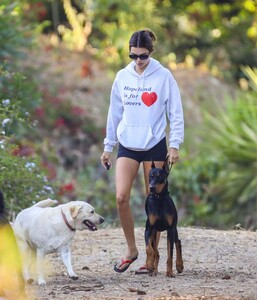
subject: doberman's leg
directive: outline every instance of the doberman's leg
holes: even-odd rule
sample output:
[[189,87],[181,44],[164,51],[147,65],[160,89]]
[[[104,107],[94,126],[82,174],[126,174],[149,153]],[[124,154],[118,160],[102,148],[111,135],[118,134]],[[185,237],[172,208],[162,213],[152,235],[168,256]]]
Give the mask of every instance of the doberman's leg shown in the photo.
[[160,258],[158,248],[157,233],[158,235],[157,231],[154,231],[153,243],[154,255],[154,270],[153,275],[155,275],[156,276],[158,272],[159,258]]
[[175,239],[176,255],[176,268],[178,273],[182,273],[184,268],[183,264],[182,253],[182,249],[181,242],[178,237],[178,232],[176,227],[175,234]]
[[173,251],[175,236],[174,228],[169,228],[167,231],[167,261],[166,276],[169,277],[173,277]]
[[154,271],[155,254],[154,251],[153,244],[154,234],[155,236],[154,230],[149,224],[148,222],[146,225],[145,235],[146,253],[146,266],[149,271],[149,274],[152,275]]

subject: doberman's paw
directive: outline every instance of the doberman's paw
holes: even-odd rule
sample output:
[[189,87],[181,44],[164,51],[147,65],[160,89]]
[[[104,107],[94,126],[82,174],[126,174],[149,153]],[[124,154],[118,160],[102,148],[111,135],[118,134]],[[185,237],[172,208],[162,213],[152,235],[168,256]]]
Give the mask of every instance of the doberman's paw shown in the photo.
[[178,273],[182,273],[184,268],[182,259],[181,261],[176,262],[176,269]]
[[157,276],[157,274],[158,272],[154,270],[149,270],[149,274],[148,272],[149,276]]
[[166,272],[166,277],[173,278],[175,278],[174,274],[169,272]]

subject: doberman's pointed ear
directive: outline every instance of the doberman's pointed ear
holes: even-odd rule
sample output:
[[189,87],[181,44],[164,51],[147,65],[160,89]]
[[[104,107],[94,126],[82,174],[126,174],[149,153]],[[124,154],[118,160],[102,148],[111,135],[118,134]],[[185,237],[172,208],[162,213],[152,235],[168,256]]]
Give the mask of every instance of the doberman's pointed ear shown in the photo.
[[152,160],[151,168],[154,169],[152,168],[156,168],[155,165],[154,161]]

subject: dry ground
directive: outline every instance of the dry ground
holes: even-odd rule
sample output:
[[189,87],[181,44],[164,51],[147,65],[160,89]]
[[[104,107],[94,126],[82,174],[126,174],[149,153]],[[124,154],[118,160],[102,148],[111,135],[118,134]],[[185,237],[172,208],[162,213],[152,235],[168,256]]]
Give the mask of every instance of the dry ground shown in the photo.
[[256,257],[257,243],[257,233],[250,231],[221,231],[209,229],[189,228],[179,228],[179,234],[182,241],[184,264],[185,268],[183,273],[178,275],[174,278],[166,278],[165,273],[166,249],[166,232],[162,234],[160,245],[160,256],[159,274],[155,278],[147,275],[135,275],[134,271],[144,263],[145,259],[144,228],[136,228],[136,235],[140,256],[125,273],[120,274],[113,272],[113,266],[116,260],[122,257],[126,249],[121,228],[100,229],[96,232],[77,232],[72,245],[72,259],[75,272],[79,275],[79,279],[75,281],[69,279],[57,254],[50,255],[46,258],[49,263],[47,269],[47,286],[39,287],[34,283],[27,288],[28,293],[38,299],[74,300],[83,299],[135,299],[139,300],[154,299],[194,299],[232,300],[241,299],[253,300],[257,298],[257,261]]

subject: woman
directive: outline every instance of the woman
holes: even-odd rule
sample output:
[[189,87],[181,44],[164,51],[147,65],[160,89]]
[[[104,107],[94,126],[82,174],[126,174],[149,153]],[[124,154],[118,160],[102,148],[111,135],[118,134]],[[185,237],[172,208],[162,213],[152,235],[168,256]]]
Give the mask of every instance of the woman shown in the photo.
[[[127,254],[114,267],[115,272],[125,272],[133,261],[137,260],[138,252],[136,245],[134,231],[134,222],[132,212],[130,206],[130,195],[133,183],[139,169],[140,163],[143,163],[146,193],[148,194],[148,174],[151,167],[151,160],[155,162],[156,167],[161,167],[168,154],[171,165],[176,163],[179,158],[179,145],[183,142],[184,130],[183,112],[179,90],[177,84],[170,71],[162,66],[159,62],[151,57],[154,49],[153,44],[156,38],[153,32],[149,30],[140,30],[132,34],[129,43],[129,57],[133,60],[126,67],[118,72],[114,81],[111,92],[110,103],[107,120],[106,137],[104,140],[104,151],[101,157],[101,162],[104,167],[111,167],[111,153],[115,145],[119,143],[116,165],[116,200],[118,213],[127,243]],[[167,151],[166,134],[167,117],[170,124],[168,140],[169,149]]]

